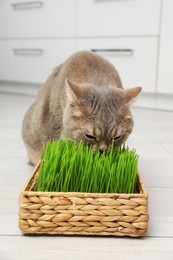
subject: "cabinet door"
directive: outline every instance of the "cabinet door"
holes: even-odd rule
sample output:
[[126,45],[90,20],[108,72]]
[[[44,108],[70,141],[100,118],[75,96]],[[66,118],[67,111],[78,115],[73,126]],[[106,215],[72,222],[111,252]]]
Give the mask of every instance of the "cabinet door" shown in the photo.
[[121,77],[124,88],[127,88],[135,86],[142,86],[144,92],[155,92],[156,78],[156,72],[157,50],[157,37],[142,37],[138,38],[121,38],[103,39],[101,40],[93,38],[87,39],[77,39],[77,50],[84,50],[82,49],[92,50],[106,58],[116,67]]
[[163,7],[161,25],[160,47],[159,69],[158,78],[158,92],[161,93],[169,94],[173,94],[173,31],[172,27],[173,23],[173,1],[171,0],[167,0],[163,1]]
[[8,40],[0,41],[0,50],[1,48],[0,57],[1,68],[0,71],[0,79],[2,80],[23,82],[34,83],[43,83],[48,77],[52,72],[55,67],[60,64],[74,52],[74,40],[70,39],[61,39],[57,40]]
[[65,37],[74,36],[75,30],[75,0],[41,0],[37,1],[29,0],[0,0],[0,37],[21,37],[19,38],[28,37]]
[[77,5],[77,35],[80,36],[115,36],[128,35],[132,36],[139,35],[159,35],[159,20],[161,0],[78,0]]

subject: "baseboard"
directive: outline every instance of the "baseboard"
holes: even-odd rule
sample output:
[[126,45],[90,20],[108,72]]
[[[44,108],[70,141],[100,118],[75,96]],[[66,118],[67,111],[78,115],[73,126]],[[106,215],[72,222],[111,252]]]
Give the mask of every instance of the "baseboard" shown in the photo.
[[33,95],[35,96],[37,93],[41,85],[42,84],[36,84],[16,82],[0,81],[0,92],[2,92],[14,94],[18,94]]
[[162,110],[173,111],[173,95],[169,94],[147,93],[142,93],[137,99],[134,104],[133,106],[135,107],[148,108]]
[[[154,109],[159,109],[164,110],[173,111],[173,95],[169,94],[165,94],[147,93],[142,93],[142,95],[141,93],[135,102],[134,101],[133,107],[147,108]],[[0,81],[0,92],[12,93],[19,94],[32,95],[36,95],[41,85],[41,84],[14,82]]]

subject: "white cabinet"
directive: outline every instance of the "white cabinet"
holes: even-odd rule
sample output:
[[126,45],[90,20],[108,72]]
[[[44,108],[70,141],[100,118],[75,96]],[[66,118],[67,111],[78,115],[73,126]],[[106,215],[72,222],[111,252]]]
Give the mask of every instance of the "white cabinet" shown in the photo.
[[15,38],[13,37],[22,38],[29,38],[52,37],[70,37],[74,36],[75,30],[75,0],[41,0],[37,1],[29,0],[0,0],[0,37],[5,37]]
[[87,49],[90,50],[95,50],[98,54],[102,55],[115,65],[119,73],[125,88],[136,85],[141,85],[143,88],[143,92],[151,93],[155,93],[156,89],[157,60],[160,19],[161,0],[77,0],[77,37],[76,41],[77,50]]
[[106,58],[116,67],[121,77],[124,88],[136,86],[142,86],[144,92],[154,92],[156,85],[156,72],[157,50],[157,37],[134,37],[130,38],[125,38],[97,39],[93,38],[83,39],[77,39],[77,50],[84,50],[82,49],[92,50]]
[[103,56],[113,63],[119,72],[122,81],[125,88],[137,85],[143,86],[143,93],[149,94],[168,93],[173,93],[172,61],[173,59],[173,35],[172,31],[173,17],[173,1],[169,0],[58,0],[0,0],[0,80],[36,83],[43,83],[49,75],[54,67],[63,62],[72,53],[83,49],[92,50]]
[[57,65],[62,63],[69,55],[74,52],[74,39],[46,39],[44,40],[6,40],[0,41],[0,62],[5,66],[1,66],[0,73],[0,80],[23,82],[32,83],[42,83],[46,80],[53,70]]
[[163,1],[162,12],[161,32],[160,45],[159,63],[158,84],[158,92],[160,93],[169,94],[173,94],[173,28],[172,30],[173,22],[173,1],[171,0],[165,0]]
[[100,36],[104,37],[109,36],[120,36],[153,35],[159,35],[159,22],[160,8],[161,0],[78,0],[77,3],[77,36],[83,36],[96,37]]
[[43,83],[51,73],[54,67],[63,62],[69,55],[75,51],[75,16],[76,0],[26,0],[0,0],[0,76],[0,80],[33,83]]

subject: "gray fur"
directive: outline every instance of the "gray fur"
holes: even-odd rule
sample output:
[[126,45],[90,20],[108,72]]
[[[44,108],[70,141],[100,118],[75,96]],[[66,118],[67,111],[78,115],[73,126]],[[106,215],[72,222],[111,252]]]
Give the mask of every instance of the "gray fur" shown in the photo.
[[[127,139],[133,128],[133,121],[130,109],[130,104],[133,100],[141,91],[141,87],[135,87],[130,89],[124,90],[118,73],[110,62],[91,52],[83,51],[74,54],[62,64],[57,67],[40,90],[35,101],[24,116],[22,133],[25,144],[28,151],[29,160],[32,164],[36,164],[39,160],[40,156],[40,152],[43,142],[49,139],[61,138],[64,139],[69,138],[75,141],[83,140],[84,142],[93,147],[98,146],[102,150],[109,149],[112,139],[115,138],[115,144],[117,146],[121,145]],[[88,138],[88,134],[92,138]],[[116,140],[120,136],[119,140]]]

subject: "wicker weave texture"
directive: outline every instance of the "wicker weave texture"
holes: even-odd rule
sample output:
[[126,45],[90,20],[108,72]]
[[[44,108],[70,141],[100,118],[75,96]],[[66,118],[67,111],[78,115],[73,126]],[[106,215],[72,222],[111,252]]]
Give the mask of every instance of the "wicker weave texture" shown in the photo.
[[148,198],[143,186],[140,194],[105,194],[83,193],[69,193],[47,192],[34,192],[29,190],[33,185],[37,171],[35,171],[32,177],[29,181],[20,195],[19,206],[19,227],[24,233],[39,234],[66,234],[89,235],[129,236],[142,236],[146,234],[148,223]]

